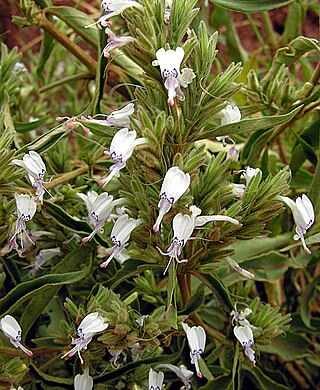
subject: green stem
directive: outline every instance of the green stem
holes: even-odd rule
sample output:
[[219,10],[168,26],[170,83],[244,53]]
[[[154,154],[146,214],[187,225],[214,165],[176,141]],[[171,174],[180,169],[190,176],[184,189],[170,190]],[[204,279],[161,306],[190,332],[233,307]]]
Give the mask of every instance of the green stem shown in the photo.
[[92,79],[92,77],[90,74],[86,73],[80,73],[78,74],[69,76],[62,79],[49,84],[39,89],[39,92],[42,93],[61,85],[71,82],[79,80]]
[[318,152],[318,159],[316,168],[310,188],[308,193],[310,198],[314,205],[316,216],[320,211],[320,157]]
[[292,125],[296,120],[300,119],[309,112],[318,106],[320,102],[320,98],[319,100],[313,102],[306,106],[296,114],[294,118],[293,118],[288,122],[275,128],[275,129],[269,138],[270,139],[267,139],[266,143],[272,143],[284,130]]
[[67,181],[69,181],[73,179],[86,172],[87,172],[88,168],[88,166],[86,165],[67,173],[61,175],[46,185],[46,188],[49,189],[61,184]]
[[[196,313],[191,313],[190,317],[195,323],[203,327],[208,334],[210,336],[217,341],[222,342],[226,339],[225,338],[224,335],[209,326],[205,323],[203,321],[200,316]],[[190,292],[188,284],[188,279],[186,275],[186,274],[179,273],[177,276],[178,283],[184,305],[186,305],[190,299]],[[192,280],[189,277],[190,281]]]
[[273,28],[273,26],[268,12],[263,12],[262,14],[262,18],[263,22],[266,32],[269,45],[273,48],[277,47],[277,37]]
[[258,40],[264,53],[266,57],[269,61],[271,60],[270,55],[265,46],[264,40],[263,39],[261,35],[250,14],[246,14],[246,16],[252,28],[255,33]]

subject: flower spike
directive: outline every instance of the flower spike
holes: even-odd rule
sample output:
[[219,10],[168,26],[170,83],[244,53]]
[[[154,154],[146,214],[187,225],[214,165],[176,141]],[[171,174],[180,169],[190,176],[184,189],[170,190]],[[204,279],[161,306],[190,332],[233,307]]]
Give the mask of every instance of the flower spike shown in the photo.
[[193,372],[189,370],[183,365],[181,365],[178,367],[171,364],[159,364],[154,368],[159,369],[166,368],[172,371],[180,378],[183,383],[185,390],[190,390],[191,386],[189,382],[191,377],[193,376]]
[[216,221],[224,221],[232,223],[238,226],[239,221],[233,218],[223,215],[201,216],[201,209],[195,206],[191,206],[189,209],[192,215],[183,214],[179,213],[174,217],[173,222],[173,238],[171,244],[167,250],[167,252],[163,252],[160,248],[157,248],[162,255],[167,256],[171,256],[164,273],[165,274],[170,265],[173,258],[175,259],[177,263],[182,263],[187,262],[187,259],[179,260],[179,257],[181,253],[183,248],[192,235],[194,229],[198,228],[204,225],[209,222]]
[[[229,104],[223,109],[222,109],[220,113],[221,117],[221,126],[233,123],[239,122],[241,119],[241,113],[238,107],[234,105],[234,107]],[[235,142],[231,139],[229,135],[225,135],[227,136],[217,136],[216,139],[223,142],[223,146],[226,146],[226,140],[230,140],[232,141],[234,145],[233,145],[235,148]]]
[[107,44],[103,50],[103,55],[107,58],[109,58],[109,53],[110,51],[124,46],[128,43],[132,42],[136,39],[130,36],[122,36],[118,37],[108,28],[107,27],[105,31],[109,36],[109,37],[107,41]]

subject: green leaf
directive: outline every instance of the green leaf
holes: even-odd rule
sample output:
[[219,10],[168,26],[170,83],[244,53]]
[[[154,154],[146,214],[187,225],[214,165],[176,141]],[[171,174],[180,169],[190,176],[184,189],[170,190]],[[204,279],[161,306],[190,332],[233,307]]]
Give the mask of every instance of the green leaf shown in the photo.
[[16,131],[20,133],[25,133],[36,129],[46,123],[50,117],[48,116],[47,116],[38,120],[30,122],[15,122],[14,125]]
[[98,36],[99,32],[96,26],[85,28],[87,26],[93,23],[92,19],[86,14],[73,7],[61,6],[53,6],[45,9],[45,12],[49,14],[54,15],[63,21],[77,33],[82,37],[84,41],[92,45],[93,47],[98,48],[99,37]]
[[44,134],[34,140],[28,144],[24,146],[17,151],[17,155],[28,153],[30,150],[34,150],[41,154],[47,151],[57,144],[61,140],[68,135],[68,131],[65,130],[62,126],[58,126],[58,127],[51,129]]
[[309,340],[301,334],[297,334],[292,332],[287,332],[286,337],[282,336],[279,336],[272,340],[272,343],[268,345],[259,346],[259,349],[264,353],[276,354],[286,361],[294,361],[301,358],[305,357],[307,353],[308,348],[311,344]]
[[248,376],[253,377],[252,379],[256,384],[258,389],[261,390],[271,390],[269,389],[275,390],[279,389],[280,390],[290,390],[290,388],[286,386],[275,381],[264,373],[258,366],[254,367],[254,369],[249,369],[245,366],[243,366],[243,368]]
[[311,308],[310,310],[311,301],[314,297],[317,292],[316,289],[320,281],[320,274],[314,278],[310,281],[303,291],[299,300],[300,302],[300,310],[301,318],[304,324],[309,328],[313,329],[310,322],[311,320]]
[[224,285],[220,278],[217,276],[213,274],[201,274],[195,273],[197,274],[193,274],[198,278],[211,289],[216,296],[218,301],[220,305],[222,305],[227,312],[230,312],[233,308],[234,305],[232,301],[228,290]]
[[[40,294],[38,294],[33,298],[31,300],[24,311],[22,315],[20,323],[24,331],[23,334],[23,338],[25,339],[30,329],[39,316],[50,302],[53,298],[58,292],[62,285],[53,286],[49,289],[44,291]],[[92,259],[89,254],[92,252],[92,246],[89,245],[85,247],[80,247],[76,249],[63,258],[59,263],[52,268],[51,274],[72,272],[76,267],[86,264],[89,257],[91,265]],[[32,313],[32,316],[29,314]]]
[[215,139],[216,136],[223,136],[251,132],[259,130],[264,130],[269,129],[282,124],[289,122],[301,109],[304,105],[301,105],[290,112],[286,114],[282,115],[278,115],[260,118],[245,119],[238,122],[228,124],[216,127],[216,128],[199,134],[194,140],[202,139],[204,138]]
[[184,309],[178,312],[179,315],[189,315],[194,312],[201,308],[202,305],[205,297],[204,290],[205,292],[204,285],[200,284],[197,289],[195,293],[193,293],[190,299],[187,303]]
[[[7,294],[5,297],[0,300],[0,312],[4,314],[13,312],[15,310],[23,303],[27,300],[39,294],[43,294],[45,292],[49,290],[54,286],[74,283],[79,281],[86,277],[89,273],[91,268],[91,259],[90,262],[87,266],[82,269],[78,271],[63,273],[53,274],[42,276],[33,280],[21,283]],[[69,256],[73,258],[74,254],[72,252]]]
[[[44,201],[45,211],[47,211],[49,214],[57,223],[65,228],[82,235],[86,236],[92,232],[92,228],[90,226],[87,222],[80,221],[75,219],[66,212],[60,207],[48,201]],[[101,245],[105,247],[109,247],[109,243],[102,238],[99,234],[96,234],[93,239],[93,240],[97,242]]]
[[94,123],[87,121],[77,119],[77,121],[87,128],[94,134],[100,137],[106,138],[106,140],[110,141],[114,135],[115,134],[115,130],[111,127],[106,126],[101,124]]
[[275,237],[259,238],[250,241],[250,245],[248,245],[248,241],[238,241],[229,247],[235,251],[235,254],[231,257],[238,262],[242,260],[246,260],[250,258],[270,251],[277,248],[280,248],[292,241],[292,233],[284,233],[286,234],[279,235]]
[[94,383],[104,383],[111,380],[119,378],[128,373],[131,372],[140,366],[144,364],[148,365],[153,364],[170,363],[174,362],[179,358],[184,347],[184,342],[181,349],[178,352],[174,354],[157,356],[136,361],[135,362],[131,362],[123,366],[119,369],[114,370],[98,377],[94,379]]
[[320,158],[318,158],[318,160],[316,168],[311,184],[309,191],[309,195],[311,200],[313,203],[316,215],[319,214],[320,210]]
[[294,0],[261,0],[257,1],[247,0],[209,0],[213,3],[218,6],[231,10],[246,13],[253,13],[267,11],[277,8],[279,8],[292,2]]
[[43,31],[43,36],[41,44],[41,48],[38,66],[37,69],[37,74],[41,82],[45,83],[45,79],[42,74],[44,70],[46,64],[53,50],[55,42],[54,38],[49,34],[45,31]]
[[273,59],[271,66],[268,72],[265,77],[261,81],[261,85],[266,86],[276,75],[280,69],[284,64],[288,67],[294,64],[299,58],[305,54],[310,51],[315,50],[320,51],[316,40],[307,38],[302,36],[297,37],[297,38],[290,42],[288,46],[278,49],[276,54]]
[[[286,256],[274,251],[240,262],[241,267],[248,271],[254,273],[254,281],[261,281],[274,282],[287,271],[291,264],[290,259]],[[224,283],[228,286],[244,278],[238,273],[236,272],[230,272],[230,268],[224,270],[220,275],[223,279]]]
[[243,150],[242,161],[247,157],[246,165],[251,166],[256,166],[259,160],[262,151],[265,147],[270,136],[273,130],[274,129],[268,130],[262,130],[255,132],[250,135],[248,140],[245,145]]
[[223,375],[213,379],[214,380],[209,381],[206,385],[200,387],[199,390],[209,390],[216,389],[231,390],[233,387],[233,382],[231,374],[227,375]]
[[[74,379],[72,378],[63,378],[47,374],[43,372],[33,364],[30,365],[31,369],[31,373],[37,377],[41,378],[45,381],[47,385],[56,384],[60,384],[64,386],[62,387],[53,387],[56,389],[73,389]],[[51,385],[50,388],[52,388]]]

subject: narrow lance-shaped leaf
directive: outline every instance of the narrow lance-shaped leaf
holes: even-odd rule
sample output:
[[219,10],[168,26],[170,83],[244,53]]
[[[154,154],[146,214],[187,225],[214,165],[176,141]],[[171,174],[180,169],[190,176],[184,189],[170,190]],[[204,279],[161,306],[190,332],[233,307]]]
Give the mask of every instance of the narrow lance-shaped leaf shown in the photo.
[[294,0],[260,0],[256,1],[250,0],[209,0],[214,4],[227,9],[240,12],[247,13],[254,13],[272,10],[272,9],[279,8],[292,2]]

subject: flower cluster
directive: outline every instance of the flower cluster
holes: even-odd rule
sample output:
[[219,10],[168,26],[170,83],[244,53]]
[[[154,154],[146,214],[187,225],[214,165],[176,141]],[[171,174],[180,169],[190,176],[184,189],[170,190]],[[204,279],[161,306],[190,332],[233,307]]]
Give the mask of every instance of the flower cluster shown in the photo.
[[113,201],[113,196],[105,192],[99,195],[94,191],[88,191],[87,195],[82,193],[78,193],[78,196],[85,202],[88,212],[88,217],[89,223],[95,228],[89,236],[82,239],[82,242],[87,242],[92,239],[96,232],[101,231],[105,223],[110,217],[113,210],[115,206],[125,203],[125,199],[121,198]]
[[102,0],[101,7],[106,13],[98,19],[98,21],[92,24],[101,26],[105,28],[105,32],[109,37],[107,41],[107,44],[103,50],[103,54],[107,59],[109,56],[109,52],[114,49],[119,48],[135,40],[134,38],[129,36],[117,37],[111,30],[108,26],[111,26],[112,24],[109,19],[120,14],[124,11],[129,8],[134,7],[138,9],[143,9],[143,6],[137,2],[132,0]]

